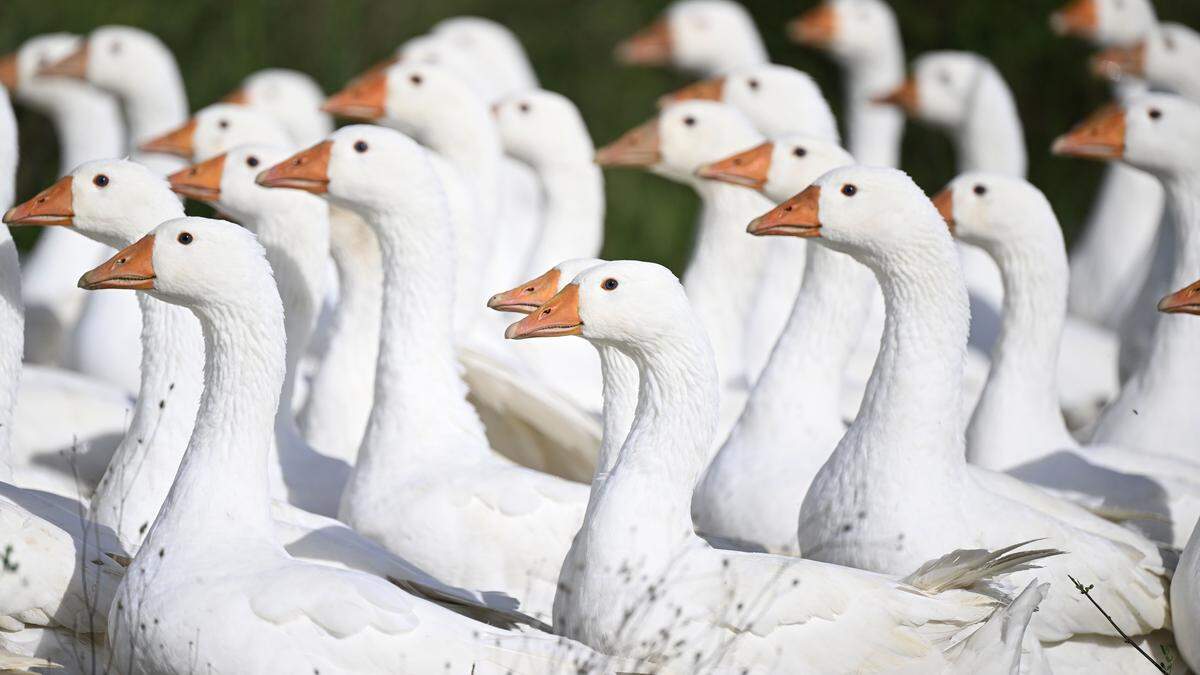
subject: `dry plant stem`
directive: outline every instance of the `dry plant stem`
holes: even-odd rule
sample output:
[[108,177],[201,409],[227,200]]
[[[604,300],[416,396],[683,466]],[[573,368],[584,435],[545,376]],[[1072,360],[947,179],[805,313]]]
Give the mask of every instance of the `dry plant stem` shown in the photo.
[[1111,617],[1090,595],[1090,591],[1095,585],[1084,586],[1072,576],[1068,575],[1078,591],[1087,598],[1115,629],[1126,643],[1133,647],[1159,671],[1165,675],[1170,675],[1170,671],[1165,668],[1164,665],[1156,661],[1129,637],[1115,622]]

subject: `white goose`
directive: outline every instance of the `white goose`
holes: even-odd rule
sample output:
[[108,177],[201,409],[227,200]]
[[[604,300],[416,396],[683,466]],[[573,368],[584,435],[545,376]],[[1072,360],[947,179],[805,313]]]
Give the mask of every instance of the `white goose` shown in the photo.
[[260,143],[290,147],[291,141],[284,126],[269,114],[247,106],[231,103],[215,103],[201,109],[180,125],[142,143],[140,147],[145,152],[173,155],[191,162],[202,162],[243,144]]
[[[426,151],[403,135],[384,128],[358,125],[340,129],[328,140],[264,172],[258,179],[263,185],[304,189],[329,196],[333,202],[359,211],[373,228],[382,248],[384,267],[383,311],[374,407],[359,456],[344,493],[339,517],[357,530],[452,583],[501,590],[522,600],[524,610],[538,617],[548,616],[561,562],[586,505],[586,487],[512,464],[490,448],[478,416],[466,400],[452,337],[454,243],[444,195]],[[398,172],[408,177],[400,185],[378,179]],[[461,555],[465,545],[476,551],[470,556]]]
[[401,590],[378,577],[297,561],[274,541],[269,505],[267,467],[285,369],[283,311],[263,250],[246,230],[219,220],[184,218],[171,220],[80,279],[86,288],[138,288],[190,309],[200,321],[206,341],[205,385],[195,427],[173,488],[117,594],[109,633],[117,664],[130,673],[183,672],[199,663],[218,671],[430,672],[434,670],[501,672],[574,672],[601,658],[576,644],[534,632],[511,632],[471,621]]
[[1200,463],[1162,457],[1149,462],[1144,453],[1108,446],[1081,447],[1068,431],[1057,404],[1056,360],[1060,351],[1067,293],[1067,260],[1059,223],[1045,195],[1024,180],[996,174],[968,173],[957,178],[933,200],[957,236],[987,251],[996,260],[1006,284],[1002,330],[993,353],[989,380],[965,434],[969,462],[1076,496],[1113,510],[1157,514],[1166,522],[1134,521],[1151,538],[1182,548],[1200,514]]
[[[876,668],[894,672],[936,672],[970,660],[978,644],[949,648],[957,632],[984,621],[996,601],[974,592],[920,590],[894,578],[803,560],[713,549],[693,534],[690,514],[691,488],[706,463],[717,425],[719,386],[712,350],[678,280],[666,268],[648,263],[621,261],[589,267],[540,309],[509,328],[508,338],[581,335],[601,348],[617,348],[635,365],[641,381],[634,423],[608,478],[593,485],[588,514],[565,563],[555,604],[555,629],[605,652],[632,656],[694,671],[788,671],[847,673]],[[1005,651],[1006,669],[1020,662],[1019,636]],[[1039,591],[1031,586],[1025,603],[1036,604]],[[1012,620],[1021,622],[1033,608],[1027,604]]]
[[667,7],[659,18],[617,46],[615,54],[618,61],[630,65],[670,66],[706,77],[718,75],[743,67],[766,63],[768,56],[753,19],[744,6],[731,0],[678,0]]
[[[1200,168],[1196,158],[1200,143],[1200,106],[1175,95],[1158,94],[1134,98],[1128,104],[1104,109],[1055,143],[1056,153],[1105,160],[1118,160],[1155,175],[1165,187],[1174,256],[1166,271],[1173,289],[1187,284],[1200,266]],[[1125,384],[1116,400],[1104,411],[1096,425],[1092,440],[1193,462],[1199,458],[1200,423],[1183,403],[1195,384],[1188,375],[1197,358],[1192,347],[1200,337],[1200,325],[1186,316],[1160,315],[1145,363]]]
[[1127,633],[1139,637],[1167,627],[1166,572],[1154,545],[1129,531],[1009,477],[966,464],[959,401],[969,317],[967,295],[954,243],[940,214],[908,176],[891,168],[849,167],[831,171],[805,191],[751,224],[752,234],[804,236],[848,254],[873,270],[883,290],[888,312],[883,344],[861,411],[811,485],[800,510],[799,543],[806,557],[884,572],[901,573],[942,550],[1003,545],[1003,541],[1039,538],[1070,555],[1045,561],[1045,570],[1017,575],[1018,584],[1034,576],[1056,583],[1030,626],[1053,663],[1073,665],[1104,662],[1106,668],[1144,668],[1144,663],[1121,664],[1126,649],[1109,623],[1073,588],[1066,574],[1105,582],[1097,601],[1115,608],[1113,618]]
[[333,122],[330,115],[321,110],[325,96],[319,85],[308,75],[294,70],[273,68],[258,71],[245,78],[237,88],[224,97],[224,102],[244,105],[268,114],[282,124],[295,147],[304,147],[320,141],[333,130]]
[[1155,31],[1147,34],[1144,39],[1132,46],[1111,47],[1093,57],[1092,66],[1094,71],[1117,82],[1121,82],[1130,77],[1144,79],[1157,88],[1175,93],[1195,101],[1200,101],[1200,78],[1191,66],[1200,55],[1200,34],[1186,25],[1170,22],[1162,22]]
[[473,16],[459,16],[443,20],[434,25],[431,34],[444,40],[447,45],[477,65],[495,92],[494,96],[486,97],[490,102],[514,93],[539,87],[538,80],[530,61],[520,42],[512,32],[500,23],[486,18]]

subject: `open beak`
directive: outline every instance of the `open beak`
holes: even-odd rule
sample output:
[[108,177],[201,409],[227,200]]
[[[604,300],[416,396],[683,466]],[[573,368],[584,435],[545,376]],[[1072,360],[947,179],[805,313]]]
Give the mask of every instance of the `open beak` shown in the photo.
[[1050,26],[1058,35],[1086,38],[1090,37],[1094,34],[1099,23],[1098,11],[1095,0],[1075,0],[1052,14],[1050,18]]
[[140,151],[162,153],[174,155],[191,160],[194,154],[194,138],[197,125],[195,118],[191,118],[183,125],[165,134],[142,143],[139,147]]
[[793,236],[805,238],[815,238],[820,236],[819,202],[820,196],[820,186],[812,185],[803,191],[789,199],[767,213],[753,220],[747,227],[747,232],[756,236]]
[[579,286],[573,283],[566,286],[538,309],[507,328],[504,336],[509,339],[523,339],[535,337],[549,337],[581,334],[583,323],[579,315]]
[[664,108],[670,105],[690,100],[700,100],[721,101],[722,97],[725,78],[719,77],[699,81],[668,94],[664,95],[658,99],[657,104],[660,109]]
[[1103,160],[1119,159],[1123,156],[1126,123],[1124,110],[1120,106],[1112,104],[1097,111],[1069,132],[1057,138],[1052,147],[1052,152],[1057,155]]
[[18,57],[16,53],[11,53],[0,58],[0,84],[11,91],[15,90],[19,84],[19,80]]
[[248,96],[244,88],[238,87],[219,100],[222,102],[239,105],[248,105],[249,101]]
[[67,77],[82,80],[86,80],[88,42],[84,41],[73,53],[54,63],[41,67],[38,71],[39,76]]
[[1124,77],[1143,77],[1145,73],[1145,42],[1132,47],[1112,47],[1092,56],[1090,60],[1091,69],[1094,75],[1101,78],[1116,81]]
[[732,156],[704,166],[697,170],[697,175],[705,179],[715,180],[758,190],[762,190],[767,180],[774,146],[772,142],[765,142],[755,147]]
[[78,281],[78,286],[86,290],[115,289],[149,290],[154,288],[155,275],[153,266],[154,234],[148,234],[136,242],[116,253],[112,258],[84,274]]
[[488,307],[497,311],[530,314],[551,299],[556,292],[561,274],[558,268],[553,268],[542,275],[526,283],[504,292],[492,296],[487,303]]
[[816,6],[788,23],[786,28],[788,36],[795,42],[813,47],[826,47],[832,43],[838,27],[837,13],[831,4],[826,3]]
[[379,68],[357,77],[344,88],[326,100],[322,106],[322,110],[345,118],[363,121],[374,121],[384,116],[387,87],[387,73],[385,68]]
[[257,184],[267,187],[297,189],[316,194],[327,193],[329,183],[328,168],[332,145],[332,141],[326,140],[298,153],[287,159],[261,172],[256,179]]
[[221,193],[220,187],[226,155],[222,154],[197,164],[183,169],[170,175],[168,179],[171,189],[178,194],[195,200],[207,202],[215,202],[219,200]]
[[1183,313],[1200,315],[1200,280],[1186,287],[1168,295],[1161,299],[1157,306],[1158,310],[1165,313]]
[[620,43],[615,50],[615,57],[618,62],[627,65],[661,66],[668,65],[672,54],[672,40],[668,23],[666,18],[660,18]]
[[73,195],[72,190],[73,176],[65,176],[30,199],[9,209],[3,216],[3,222],[11,226],[73,226]]
[[948,187],[940,191],[932,200],[934,205],[946,223],[952,236],[956,235],[956,222],[954,218],[953,205],[953,191]]
[[598,150],[595,156],[595,162],[601,166],[649,168],[657,164],[662,160],[660,146],[661,142],[658,127],[658,118],[656,117],[628,131],[616,140]]
[[919,109],[919,90],[918,85],[914,77],[910,76],[897,88],[888,94],[874,99],[874,103],[898,106],[911,116],[916,115]]

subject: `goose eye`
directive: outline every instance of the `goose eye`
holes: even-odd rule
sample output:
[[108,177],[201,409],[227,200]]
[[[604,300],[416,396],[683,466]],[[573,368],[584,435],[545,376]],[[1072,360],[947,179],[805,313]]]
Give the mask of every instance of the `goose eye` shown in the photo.
[[368,144],[362,140],[357,140],[353,146],[356,152],[361,153],[365,153],[368,149]]
[[974,194],[981,196],[985,195],[987,192],[987,187],[981,184],[976,184],[973,189]]
[[757,79],[750,79],[747,84],[751,90],[758,90],[759,86],[759,83]]
[[104,188],[109,184],[110,180],[105,174],[98,174],[94,177],[93,182],[97,187]]
[[193,242],[194,237],[190,233],[185,231],[180,233],[177,238],[178,242],[183,245],[188,245]]
[[218,127],[221,129],[226,129],[229,127],[229,123],[227,119],[222,119],[218,121]]
[[409,77],[411,83],[416,86],[420,86],[424,80],[420,74],[414,74]]
[[1162,111],[1156,108],[1153,108],[1148,111],[1148,115],[1151,119],[1156,120],[1162,118]]
[[796,147],[793,151],[793,155],[797,157],[805,157],[807,154],[807,150],[802,147]]
[[520,112],[524,113],[528,113],[530,110],[530,105],[524,102],[519,104],[519,108]]
[[109,49],[110,53],[115,55],[121,52],[121,42],[112,42]]
[[247,165],[250,167],[257,167],[259,164],[259,159],[254,156],[249,156],[246,160]]
[[693,116],[685,117],[683,121],[686,126],[693,126],[696,124],[696,120]]
[[940,81],[944,84],[948,85],[951,83],[952,79],[950,75],[947,71],[940,71],[938,77]]
[[851,184],[845,184],[841,189],[842,194],[848,197],[853,197],[857,193],[858,189],[855,185]]
[[617,280],[613,278],[607,278],[601,283],[601,288],[607,291],[611,291],[616,289],[619,284]]

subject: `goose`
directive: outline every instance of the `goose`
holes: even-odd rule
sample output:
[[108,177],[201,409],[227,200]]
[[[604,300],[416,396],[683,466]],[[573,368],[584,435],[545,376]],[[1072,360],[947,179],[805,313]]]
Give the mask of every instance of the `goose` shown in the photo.
[[459,16],[442,20],[433,26],[430,34],[444,39],[446,44],[476,64],[490,82],[495,92],[494,96],[486,97],[489,102],[520,91],[538,88],[537,76],[518,38],[508,28],[497,22],[486,18],[474,16]]
[[[59,173],[64,174],[85,161],[121,155],[125,150],[124,126],[118,104],[114,97],[89,85],[61,78],[39,77],[37,71],[41,66],[59,60],[77,48],[81,38],[68,33],[53,33],[30,38],[15,52],[0,60],[0,83],[10,90],[15,100],[48,116],[54,125],[60,148]],[[85,295],[60,273],[61,268],[91,267],[112,254],[102,245],[51,227],[40,236],[22,266],[22,297],[26,310],[26,363],[69,364],[78,362],[71,352],[73,331],[82,311]]]
[[987,251],[997,261],[1006,285],[1003,327],[995,348],[987,386],[966,430],[967,460],[990,470],[1007,471],[1020,479],[1084,497],[1100,498],[1104,507],[1159,515],[1168,523],[1138,521],[1148,536],[1182,548],[1200,511],[1200,464],[1162,458],[1151,464],[1142,452],[1131,452],[1118,447],[1082,446],[1069,433],[1058,407],[1055,359],[1059,352],[1067,289],[1067,261],[1059,223],[1048,200],[1037,188],[1021,179],[976,171],[958,177],[933,200],[957,236]]
[[207,106],[198,111],[180,125],[142,143],[140,147],[143,152],[167,154],[194,162],[206,161],[235,147],[249,143],[260,143],[288,147],[292,144],[285,127],[272,116],[257,109],[238,104],[221,102]]
[[[588,513],[564,565],[554,609],[554,629],[597,649],[693,670],[847,672],[878,668],[894,672],[933,672],[951,668],[958,656],[948,652],[954,633],[983,622],[997,602],[974,592],[918,590],[908,581],[810,561],[713,549],[693,534],[689,507],[692,486],[705,465],[717,426],[719,386],[713,351],[679,281],[666,269],[653,263],[615,261],[588,268],[543,306],[507,329],[511,339],[580,335],[598,347],[619,349],[635,366],[641,384],[633,425],[609,476],[593,486]],[[1013,666],[1019,658],[1019,643],[1007,657]],[[840,640],[854,640],[853,647],[836,648]]]
[[[330,139],[268,169],[257,179],[262,185],[309,190],[362,213],[379,240],[384,262],[384,292],[375,400],[364,440],[342,498],[338,519],[422,567],[435,570],[447,583],[499,590],[522,600],[523,610],[537,618],[548,617],[561,563],[586,506],[586,487],[514,464],[490,448],[478,415],[467,401],[452,339],[453,243],[446,202],[428,152],[399,132],[374,126],[354,125],[339,129]],[[408,177],[400,186],[377,179],[398,172]],[[467,540],[476,553],[462,556]]]
[[694,308],[713,343],[722,385],[722,423],[719,438],[731,427],[744,402],[749,384],[746,359],[746,328],[767,257],[767,249],[739,233],[750,218],[771,206],[767,198],[741,187],[701,179],[694,173],[705,164],[761,143],[763,139],[746,117],[731,106],[711,101],[693,100],[671,105],[650,120],[629,131],[597,152],[596,160],[601,166],[641,168],[692,187],[700,196],[702,205],[695,246],[682,279]]
[[1119,83],[1128,77],[1143,78],[1155,87],[1181,95],[1194,101],[1200,101],[1200,79],[1188,66],[1195,63],[1200,51],[1200,34],[1186,25],[1170,22],[1163,22],[1140,42],[1131,47],[1113,46],[1092,57],[1092,70]]
[[1073,588],[1066,575],[1105,582],[1096,601],[1115,609],[1113,618],[1129,636],[1143,636],[1169,627],[1166,572],[1159,551],[1147,539],[1010,477],[971,466],[966,462],[959,391],[969,322],[967,295],[954,244],[940,214],[908,176],[891,168],[853,166],[832,170],[798,195],[750,224],[751,234],[800,236],[849,254],[874,272],[886,298],[888,312],[883,345],[860,412],[811,484],[801,506],[798,533],[804,557],[886,573],[901,573],[948,548],[1004,546],[1001,540],[1035,538],[1070,555],[1044,561],[1043,570],[1013,575],[1018,585],[1033,577],[1058,584],[1045,599],[1030,626],[1053,665],[1081,667],[1103,661],[1109,673],[1145,665],[1134,661],[1121,665],[1126,648],[1111,625]]
[[245,78],[237,88],[224,97],[223,102],[245,105],[271,116],[281,124],[295,147],[305,147],[320,141],[332,131],[333,123],[330,115],[321,110],[325,96],[319,85],[308,75],[295,70],[276,68],[269,68],[256,72]]
[[[1143,363],[1156,319],[1152,305],[1166,290],[1166,280],[1150,271],[1170,264],[1168,242],[1156,243],[1165,201],[1161,184],[1151,176],[1124,163],[1114,162],[1107,165],[1097,196],[1070,254],[1071,280],[1068,305],[1070,313],[1117,331],[1121,340],[1120,373],[1123,382]],[[1151,0],[1074,0],[1051,16],[1051,24],[1058,34],[1079,37],[1101,48],[1131,46],[1157,30],[1158,22]],[[1127,76],[1112,89],[1117,101],[1145,92],[1146,83]]]
[[[955,141],[960,172],[981,171],[1024,177],[1027,163],[1023,132],[1011,92],[993,64],[972,53],[947,51],[927,53],[915,61],[911,78],[889,98],[913,116],[947,130]],[[1076,428],[1094,420],[1102,407],[1115,397],[1119,384],[1116,366],[1119,345],[1113,333],[1069,317],[1064,327],[1064,348],[1059,363],[1060,400]],[[1000,331],[1003,284],[995,262],[978,247],[959,245],[972,299],[971,345],[984,354],[991,353]]]
[[707,77],[721,74],[742,67],[766,63],[768,59],[767,52],[751,16],[744,6],[730,0],[676,0],[652,23],[618,45],[615,51],[616,60],[627,65],[668,66]]
[[905,76],[904,50],[895,14],[889,5],[881,0],[826,0],[788,24],[788,35],[796,42],[827,51],[844,70],[846,94],[845,113],[847,148],[856,159],[867,166],[899,166],[904,115],[894,107],[877,103],[876,99],[887,95],[901,85]]
[[[1055,142],[1055,153],[1106,161],[1117,160],[1156,176],[1161,181],[1167,195],[1167,221],[1172,222],[1173,260],[1167,271],[1172,289],[1185,286],[1200,265],[1200,223],[1197,219],[1197,195],[1200,188],[1200,168],[1194,156],[1200,145],[1200,106],[1175,95],[1159,94],[1141,96],[1121,106],[1106,107]],[[1142,367],[1124,384],[1118,397],[1105,409],[1096,424],[1091,441],[1144,451],[1147,455],[1164,455],[1188,462],[1197,462],[1197,440],[1200,427],[1180,404],[1182,394],[1193,387],[1188,366],[1193,360],[1191,345],[1195,344],[1200,326],[1186,317],[1163,314],[1155,327],[1149,352]]]
[[464,672],[478,667],[490,672],[570,672],[602,658],[579,645],[537,632],[513,632],[466,619],[368,574],[331,568],[292,558],[274,539],[269,506],[267,467],[285,370],[283,310],[264,251],[248,231],[225,221],[181,217],[158,225],[151,233],[79,279],[85,289],[138,289],[194,312],[205,336],[205,384],[193,432],[173,487],[117,592],[109,632],[115,660],[128,673],[186,672],[200,662],[217,671],[430,672],[437,668]]

